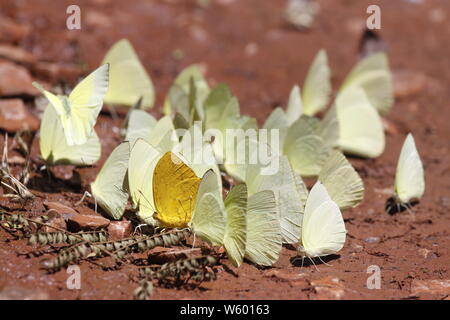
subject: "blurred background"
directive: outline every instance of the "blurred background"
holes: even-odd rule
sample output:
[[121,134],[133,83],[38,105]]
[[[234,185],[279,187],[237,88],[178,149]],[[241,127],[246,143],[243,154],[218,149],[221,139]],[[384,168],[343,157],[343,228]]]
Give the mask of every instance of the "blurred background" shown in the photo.
[[[27,103],[21,119],[9,104],[0,110],[0,130],[14,132],[27,121],[32,129],[38,130],[37,110],[32,98],[40,94],[30,85],[34,79],[50,88],[59,83],[65,83],[72,87],[80,77],[97,67],[112,44],[123,38],[129,39],[151,77],[157,93],[157,103],[151,113],[159,117],[166,92],[177,74],[185,67],[193,63],[200,63],[210,84],[227,83],[240,101],[242,114],[256,117],[260,126],[275,107],[286,105],[293,84],[302,85],[309,66],[318,50],[325,48],[331,68],[334,93],[360,56],[361,37],[365,31],[368,5],[378,5],[381,10],[381,29],[376,31],[387,51],[394,79],[395,103],[389,115],[383,120],[386,133],[386,149],[378,159],[350,159],[366,184],[365,200],[358,208],[345,213],[349,237],[342,257],[321,275],[339,276],[350,290],[346,291],[346,298],[409,298],[411,278],[448,279],[448,260],[450,192],[450,124],[450,0],[320,0],[314,1],[292,0],[57,0],[0,0],[0,99],[18,97]],[[415,216],[405,214],[392,217],[385,213],[386,190],[392,187],[399,152],[407,132],[412,132],[425,167],[426,191]],[[210,286],[216,290],[188,293],[191,297],[210,298],[294,298],[306,298],[308,291],[299,289],[291,279],[266,276],[266,272],[246,265],[241,268],[239,281],[229,274]],[[85,180],[90,182],[106,157],[121,139],[117,131],[111,130],[111,123],[119,129],[124,118],[111,120],[111,115],[103,113],[97,125],[102,144],[102,159],[96,168],[76,168],[81,177],[92,171]],[[117,286],[130,287],[127,276],[104,272],[99,276],[113,278],[101,289],[91,283],[93,290],[84,292],[82,298],[126,298],[126,290],[116,291]],[[365,267],[371,264],[383,265],[383,290],[362,291],[367,277]],[[67,6],[73,4],[80,6],[81,30],[67,30]],[[54,281],[41,277],[37,266],[28,266],[28,261],[22,274],[34,274],[39,281]],[[282,255],[279,265],[284,268],[292,268],[289,254]],[[167,290],[161,297],[180,298],[185,293]],[[73,297],[74,293],[60,292],[55,289],[54,297]],[[378,243],[368,243],[363,240],[369,236],[378,238]],[[64,193],[78,202],[80,194]],[[224,294],[224,283],[234,286]],[[299,8],[306,16],[297,17]]]
[[[314,56],[320,48],[326,48],[333,74],[333,82],[335,91],[346,74],[357,60],[359,43],[369,14],[365,12],[370,4],[378,4],[381,10],[381,27],[379,34],[386,43],[392,68],[397,69],[407,68],[431,77],[441,77],[443,86],[449,79],[449,46],[448,39],[450,31],[448,1],[430,0],[361,1],[351,0],[313,1],[315,15],[309,29],[300,31],[286,20],[287,0],[98,0],[76,1],[81,10],[81,30],[68,30],[66,26],[66,10],[74,1],[33,0],[2,0],[0,4],[1,43],[12,43],[29,52],[38,63],[32,70],[35,76],[53,81],[62,79],[73,83],[78,77],[76,67],[87,67],[91,69],[98,66],[108,48],[116,41],[122,38],[128,38],[134,46],[156,85],[159,107],[170,84],[176,75],[183,67],[192,63],[202,63],[208,79],[212,83],[227,82],[240,100],[243,110],[260,120],[266,117],[274,106],[286,103],[289,91],[295,83],[302,84],[306,71]],[[4,25],[14,24],[8,37]],[[417,82],[426,82],[420,79],[411,79]],[[301,0],[291,2],[306,2]]]

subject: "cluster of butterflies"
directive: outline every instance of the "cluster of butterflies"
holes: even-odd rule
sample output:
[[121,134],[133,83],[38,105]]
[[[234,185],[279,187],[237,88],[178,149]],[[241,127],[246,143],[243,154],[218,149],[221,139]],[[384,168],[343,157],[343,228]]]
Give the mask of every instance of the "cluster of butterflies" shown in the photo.
[[[257,137],[247,138],[248,153],[265,147],[279,164],[279,171],[270,175],[263,174],[264,164],[246,162],[240,165],[228,158],[230,145],[223,139],[205,139],[199,147],[189,138],[210,128],[222,133],[229,129],[258,129],[256,119],[241,114],[238,100],[224,83],[210,88],[199,67],[194,64],[181,72],[172,84],[164,103],[164,116],[157,120],[144,110],[153,107],[155,94],[151,80],[129,42],[122,39],[108,51],[102,65],[78,84],[68,96],[56,96],[37,85],[49,101],[42,118],[40,133],[40,152],[47,165],[63,164],[92,165],[100,158],[101,148],[94,126],[103,104],[129,106],[123,133],[124,141],[112,151],[91,187],[92,194],[98,204],[114,219],[121,219],[130,198],[137,215],[144,223],[171,228],[190,228],[195,235],[215,246],[224,246],[231,262],[238,267],[246,259],[258,265],[269,266],[276,262],[283,243],[298,244],[298,252],[305,257],[320,257],[338,252],[344,246],[346,231],[341,210],[355,207],[362,201],[364,189],[362,180],[342,152],[363,157],[376,157],[383,152],[385,143],[380,114],[387,114],[393,102],[391,76],[386,55],[380,52],[362,59],[347,76],[332,105],[321,120],[313,116],[328,106],[331,95],[330,71],[325,51],[320,50],[309,69],[301,94],[299,86],[292,88],[287,108],[276,107],[262,128],[279,131],[279,141],[262,142]],[[395,203],[405,205],[419,199],[424,191],[423,169],[412,135],[408,135],[400,155],[395,182]],[[222,176],[224,172],[237,181],[227,195],[223,195]],[[317,181],[309,192],[301,177],[316,177]],[[201,153],[203,161],[193,161],[191,155]],[[185,134],[180,137],[178,129],[184,129]]]

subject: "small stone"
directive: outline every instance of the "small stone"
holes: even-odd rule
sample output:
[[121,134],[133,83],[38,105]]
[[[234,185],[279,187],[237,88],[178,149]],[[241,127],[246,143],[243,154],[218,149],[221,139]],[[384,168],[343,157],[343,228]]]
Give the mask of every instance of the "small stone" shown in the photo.
[[257,43],[251,42],[246,45],[244,51],[247,56],[253,56],[258,53],[259,49],[259,47]]
[[30,113],[25,106],[21,99],[6,99],[4,100],[0,100],[0,128],[7,131],[12,132],[16,132],[22,130],[27,130],[34,131],[38,130],[39,126],[39,120]]
[[0,16],[0,41],[9,42],[19,42],[29,35],[31,29],[29,25],[19,24],[12,19],[8,17],[4,16]]
[[441,23],[446,20],[446,13],[443,9],[439,8],[434,8],[429,11],[429,18],[431,22],[436,23]]
[[412,281],[411,287],[411,291],[412,295],[417,296],[421,294],[444,295],[442,296],[450,295],[450,280],[418,280],[416,279]]
[[39,94],[39,91],[34,87],[32,85],[33,80],[28,70],[24,67],[5,60],[0,60],[0,96],[9,96],[28,95],[35,96]]
[[208,40],[208,32],[203,28],[199,26],[195,25],[194,25],[189,28],[189,32],[192,38],[197,41],[202,42],[206,42],[204,41]]
[[441,197],[440,201],[441,205],[448,208],[449,206],[450,208],[450,197]]
[[234,3],[237,0],[216,0],[216,2],[220,5],[226,6]]
[[435,253],[432,251],[425,248],[421,248],[418,250],[418,254],[425,259],[430,259],[435,258],[437,257]]
[[58,202],[46,202],[48,203],[44,203],[44,205],[49,211],[52,210],[56,211],[58,214],[62,216],[64,220],[67,220],[79,214],[77,211],[70,207]]
[[26,160],[22,156],[18,155],[14,155],[9,157],[8,158],[8,164],[17,165],[21,165],[25,164]]
[[109,240],[120,240],[126,238],[130,236],[132,232],[132,225],[131,221],[111,221],[108,227]]
[[302,280],[305,276],[305,274],[297,272],[296,270],[293,274],[287,270],[277,269],[270,269],[263,273],[264,277],[271,278],[275,278],[286,282],[297,281]]
[[75,166],[71,165],[56,165],[49,167],[49,170],[56,179],[67,181],[71,180],[74,176],[74,172]]
[[381,240],[380,239],[379,237],[369,237],[365,239],[365,242],[370,243],[377,243]]
[[180,250],[171,248],[158,247],[153,249],[149,255],[148,259],[154,263],[162,264],[188,258],[187,252],[191,255],[196,252],[200,253],[200,248]]
[[9,287],[3,287],[0,292],[0,300],[48,300],[49,296],[47,292],[42,291],[41,289],[35,288]]
[[366,26],[366,20],[362,18],[351,18],[346,20],[345,26],[348,31],[354,34],[359,35],[365,30]]
[[102,6],[109,5],[111,0],[92,0],[93,4],[100,6]]
[[314,288],[316,292],[316,298],[320,300],[337,300],[341,299],[344,295],[345,291],[345,287],[341,280],[336,277],[328,276],[319,280],[311,281],[311,284]]
[[0,44],[0,57],[4,58],[11,61],[22,64],[26,64],[30,65],[35,63],[36,59],[33,54],[32,54],[25,50],[19,47],[14,46],[7,44]]
[[430,252],[431,251],[425,248],[422,248],[418,250],[419,255],[424,258],[426,259],[428,256]]
[[53,209],[51,209],[46,212],[46,216],[50,217],[49,218],[49,220],[45,223],[49,226],[44,226],[43,231],[46,232],[54,232],[59,231],[56,229],[51,227],[55,227],[59,229],[64,229],[64,231],[67,227],[67,226],[66,222],[63,216],[57,211]]
[[110,220],[107,219],[100,216],[94,215],[83,215],[79,214],[69,218],[68,223],[68,229],[75,231],[93,231],[103,229],[107,227],[110,223]]
[[384,130],[384,131],[390,135],[397,135],[400,133],[400,129],[399,128],[395,123],[390,120],[386,118],[382,118],[382,122]]
[[111,20],[110,16],[107,15],[99,11],[95,10],[89,10],[86,14],[86,24],[94,28],[108,28],[112,26],[113,24]]
[[352,246],[353,248],[353,252],[357,252],[358,253],[363,251],[364,247],[361,245],[357,244],[353,244]]
[[403,98],[415,95],[421,92],[425,88],[427,80],[424,74],[415,71],[404,69],[399,70],[395,70],[393,73],[394,97],[399,98]]

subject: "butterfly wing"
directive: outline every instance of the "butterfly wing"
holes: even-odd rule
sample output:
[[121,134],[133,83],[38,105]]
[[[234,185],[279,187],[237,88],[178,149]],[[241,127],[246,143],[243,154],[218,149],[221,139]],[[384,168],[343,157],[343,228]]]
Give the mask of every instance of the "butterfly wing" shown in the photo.
[[178,228],[185,227],[191,219],[194,208],[197,193],[201,179],[195,175],[195,172],[189,167],[177,156],[171,152],[166,152],[158,162],[153,173],[153,193],[156,211],[155,218],[163,225],[169,227]]
[[303,88],[302,103],[303,101],[303,110],[305,114],[311,116],[324,109],[328,104],[331,92],[331,79],[330,81],[331,74],[326,53],[322,48],[317,54],[308,72]]
[[377,52],[361,60],[351,71],[345,80],[340,90],[340,92],[357,87],[364,89],[370,102],[380,113],[384,114],[388,113],[393,103],[393,98],[392,79],[387,56],[384,52]]
[[133,106],[138,99],[142,96],[142,108],[146,109],[153,107],[155,98],[154,87],[151,79],[139,59],[129,40],[123,39],[113,45],[104,58],[103,63],[110,63],[110,89],[104,99],[105,103],[115,105]]
[[385,143],[385,139],[384,132],[380,116],[374,107],[373,107],[362,89],[358,88],[345,91],[337,96],[336,102],[336,110],[340,128],[339,135],[339,147],[346,153],[364,157],[372,158],[377,157],[384,151]]
[[331,198],[338,205],[341,210],[343,210],[355,207],[362,201],[364,190],[363,181],[347,159],[340,151],[334,151],[326,161],[319,175],[319,179],[325,187]]
[[158,120],[156,124],[153,128],[149,135],[144,138],[146,140],[151,144],[154,146],[156,146],[160,144],[164,137],[168,134],[172,135],[174,133],[175,127],[174,129],[173,123],[170,117],[171,116],[164,116]]
[[215,158],[211,144],[203,141],[203,135],[201,127],[195,124],[184,133],[180,144],[174,146],[173,149],[179,149],[179,152],[198,177],[204,176],[210,170],[214,171],[216,180],[216,185],[213,189],[218,191],[215,194],[221,201],[222,197],[222,184],[220,171]]
[[247,188],[245,184],[241,184],[232,188],[225,200],[225,207],[227,215],[226,218],[226,228],[223,242],[228,256],[234,266],[238,267],[242,262],[245,254],[246,236],[246,220],[247,198]]
[[38,83],[36,82],[31,83],[41,92],[53,107],[59,116],[63,116],[65,112],[66,112],[62,101],[61,98],[46,90]]
[[100,171],[95,180],[91,185],[91,189],[94,197],[101,207],[114,219],[120,219],[123,215],[128,198],[128,191],[126,185],[126,177],[130,155],[130,142],[123,142],[113,150]]
[[318,120],[314,118],[306,116],[302,116],[290,126],[287,132],[283,148],[283,154],[287,156],[295,172],[307,177],[310,176],[317,176],[319,173],[325,159],[326,155],[323,141],[320,135],[317,134],[317,128],[319,124]]
[[311,190],[306,203],[302,232],[302,246],[299,250],[307,256],[312,257],[323,256],[336,253],[341,250],[345,242],[346,232],[344,221],[338,206],[329,196],[324,186],[318,181]]
[[219,198],[213,193],[209,193],[199,194],[190,225],[192,232],[213,245],[222,245],[225,234],[226,221],[223,204]]
[[[277,107],[270,115],[264,123],[263,128],[269,131],[269,135],[271,138],[271,130],[278,130],[278,134],[279,140],[277,141],[279,148],[278,152],[280,152],[283,146],[288,128],[290,124],[287,115],[281,107]],[[274,141],[269,140],[269,144],[275,146]]]
[[423,195],[425,187],[423,166],[413,138],[412,134],[408,134],[407,138],[406,138],[401,151],[397,167],[395,181],[395,192],[400,201],[404,204],[414,201],[418,201]]
[[155,127],[157,122],[154,117],[147,112],[143,110],[132,110],[129,117],[128,122],[127,130],[125,139],[132,145],[140,138],[151,140],[151,135],[152,129]]
[[152,225],[156,224],[153,218],[153,214],[155,211],[155,206],[153,196],[153,175],[156,165],[162,154],[154,147],[142,139],[138,139],[133,146],[130,154],[128,174],[128,182],[130,194],[134,207],[139,209],[138,216],[146,223]]
[[[191,78],[192,78],[195,84],[197,97],[202,104],[210,92],[209,86],[204,77],[199,65],[194,64],[187,67],[179,74],[175,80],[173,85],[181,88],[184,93],[188,96]],[[164,103],[163,110],[164,114],[168,115],[172,113],[175,106],[172,105],[172,101],[167,96]],[[184,106],[188,108],[188,104]]]
[[50,105],[46,107],[43,115],[40,128],[40,148],[41,156],[48,165],[69,164],[80,166],[87,165],[91,165],[98,161],[101,155],[101,145],[98,137],[95,131],[88,138],[87,142],[81,145],[76,145],[68,146],[61,121],[55,109]]
[[271,266],[277,261],[281,250],[282,244],[280,229],[280,225],[275,196],[272,191],[266,190],[254,194],[249,197],[248,201],[246,218],[247,220],[247,236],[245,258],[256,264],[264,266]]
[[[246,181],[248,185],[249,194],[252,195],[264,190],[270,190],[274,192],[276,200],[280,223],[281,233],[283,243],[297,243],[301,235],[301,228],[303,213],[302,209],[304,205],[298,192],[296,181],[293,171],[287,158],[283,156],[279,158],[279,169],[275,174],[269,175],[263,175],[261,166],[255,165],[248,166],[246,176]],[[299,177],[298,183],[300,184],[301,178]]]
[[80,144],[84,144],[91,135],[98,116],[103,105],[103,98],[108,89],[109,68],[109,64],[104,64],[89,75],[78,84],[73,90],[68,98],[69,110],[61,115],[61,119],[68,145]]
[[223,113],[223,111],[232,97],[231,91],[227,85],[223,84],[219,84],[211,90],[204,102],[205,120],[205,125],[206,129],[217,128]]
[[225,232],[226,220],[226,215],[224,206],[222,201],[221,188],[218,184],[217,174],[212,170],[208,170],[203,176],[199,186],[192,218],[189,224],[194,233],[206,241],[214,245],[222,245]]
[[302,100],[300,92],[300,88],[297,84],[291,90],[287,107],[285,116],[286,116],[288,126],[289,126],[300,117],[303,113],[303,107]]

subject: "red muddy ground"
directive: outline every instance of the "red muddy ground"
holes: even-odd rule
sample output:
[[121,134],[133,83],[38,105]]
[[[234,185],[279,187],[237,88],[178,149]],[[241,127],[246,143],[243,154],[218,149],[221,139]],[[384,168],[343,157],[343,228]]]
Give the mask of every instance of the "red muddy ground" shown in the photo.
[[[416,3],[405,1],[320,1],[321,10],[310,32],[299,32],[287,26],[281,17],[285,0],[266,0],[216,1],[208,8],[201,8],[193,1],[98,0],[78,1],[82,15],[82,30],[70,31],[65,28],[66,6],[74,2],[45,0],[27,1],[2,0],[0,4],[0,14],[31,27],[31,33],[17,44],[32,53],[39,60],[63,63],[86,63],[91,70],[100,63],[107,49],[116,41],[124,37],[131,41],[152,78],[158,94],[157,105],[152,113],[159,115],[165,93],[176,75],[183,67],[195,62],[204,64],[209,83],[227,82],[240,101],[242,113],[256,117],[261,124],[275,106],[285,105],[292,85],[302,82],[310,62],[320,48],[326,48],[333,73],[333,88],[337,88],[357,58],[358,41],[367,15],[365,10],[369,4],[378,3],[382,11],[382,26],[380,33],[387,44],[391,66],[394,70],[407,69],[426,77],[426,84],[416,93],[397,101],[388,118],[394,128],[386,136],[386,151],[375,160],[350,159],[365,181],[365,201],[355,209],[343,212],[348,232],[347,242],[339,257],[317,267],[293,265],[290,261],[296,252],[284,247],[279,261],[273,268],[263,270],[246,263],[234,270],[237,276],[225,271],[220,272],[216,281],[205,283],[195,290],[156,288],[153,299],[302,299],[332,298],[355,299],[399,299],[422,298],[443,299],[449,296],[448,288],[427,293],[413,288],[421,280],[449,280],[450,245],[450,125],[450,61],[450,4],[446,1],[423,1]],[[137,284],[129,279],[137,273],[129,267],[116,271],[104,271],[89,262],[82,262],[82,290],[66,290],[66,270],[50,275],[39,270],[41,258],[25,258],[17,253],[33,251],[23,240],[9,241],[12,237],[1,229],[0,234],[0,293],[17,289],[19,299],[28,295],[54,299],[130,299]],[[405,211],[391,216],[385,212],[386,190],[392,187],[398,155],[407,131],[413,133],[425,167],[426,191],[422,201],[413,208],[414,216]],[[45,213],[43,202],[64,200],[73,205],[81,197],[83,190],[75,184],[62,181],[50,182],[45,175],[35,174],[29,187],[39,198],[25,208],[32,216]],[[76,169],[84,186],[92,181],[108,154],[121,140],[111,127],[121,125],[123,118],[113,121],[109,114],[101,114],[96,128],[102,140],[102,160],[93,168]],[[366,289],[367,269],[371,265],[379,265],[382,277],[381,290]],[[10,211],[21,207],[2,197],[1,206]],[[173,50],[182,49],[185,57],[180,60],[174,59]],[[33,76],[39,80],[46,80],[44,75],[34,70]],[[365,240],[370,237],[379,237],[379,242],[370,243]],[[37,157],[38,149],[36,140],[32,156]],[[76,210],[90,210],[85,203]],[[338,284],[331,282],[328,277],[339,278]],[[322,288],[316,281],[327,282]]]

